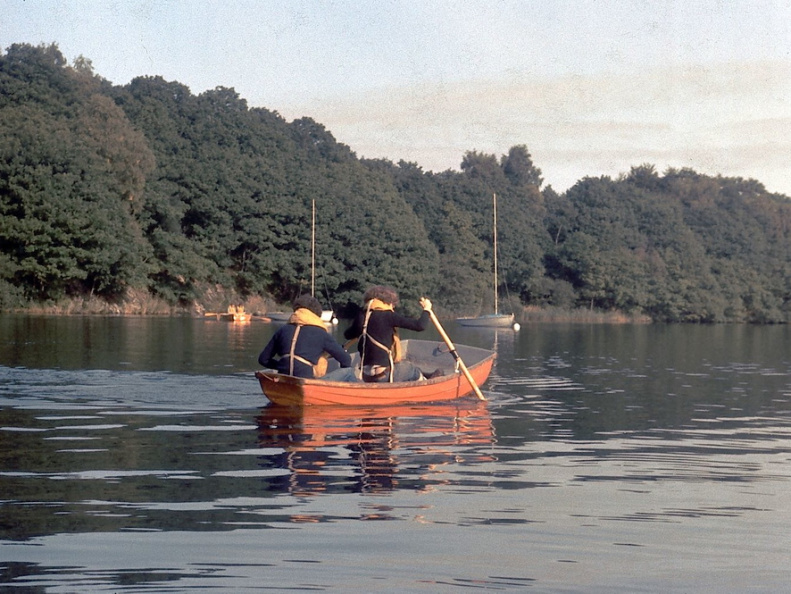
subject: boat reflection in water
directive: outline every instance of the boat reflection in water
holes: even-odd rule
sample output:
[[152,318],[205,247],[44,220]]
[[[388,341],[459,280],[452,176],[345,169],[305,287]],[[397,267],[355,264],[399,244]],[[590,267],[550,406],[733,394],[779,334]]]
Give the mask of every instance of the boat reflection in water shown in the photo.
[[[427,491],[454,480],[443,467],[459,463],[471,464],[488,462],[494,459],[486,447],[494,442],[495,434],[486,403],[472,399],[464,399],[450,403],[370,407],[311,407],[299,408],[268,405],[258,418],[260,448],[281,448],[276,454],[278,467],[288,471],[280,488],[293,495],[317,495],[322,493],[355,492],[376,493],[404,489]],[[271,465],[274,459],[267,454],[264,465]]]

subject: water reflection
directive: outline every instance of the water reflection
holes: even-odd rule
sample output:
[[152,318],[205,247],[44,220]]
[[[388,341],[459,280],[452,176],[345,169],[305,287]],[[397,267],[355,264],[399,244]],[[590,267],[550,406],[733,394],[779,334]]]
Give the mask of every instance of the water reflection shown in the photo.
[[[477,400],[464,401],[429,405],[358,408],[342,407],[319,407],[299,409],[269,405],[257,416],[260,448],[276,448],[282,452],[277,458],[278,467],[288,470],[283,487],[292,495],[314,495],[335,491],[346,491],[362,493],[382,493],[405,487],[425,492],[451,480],[443,477],[443,467],[451,463],[471,463],[490,461],[491,457],[482,446],[493,444],[496,435],[486,404]],[[262,457],[262,464],[271,465],[274,458],[268,454]]]
[[221,373],[252,370],[257,366],[256,357],[271,336],[273,325],[259,322],[240,324],[212,319],[131,317],[127,318],[96,317],[0,316],[0,363],[10,367],[23,366],[35,368],[168,371],[183,373]]

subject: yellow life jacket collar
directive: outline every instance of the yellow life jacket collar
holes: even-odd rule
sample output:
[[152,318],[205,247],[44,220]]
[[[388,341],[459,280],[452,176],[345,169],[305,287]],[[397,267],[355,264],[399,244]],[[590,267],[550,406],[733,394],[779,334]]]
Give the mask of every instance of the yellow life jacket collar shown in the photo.
[[289,318],[289,324],[318,326],[326,330],[326,326],[319,316],[318,316],[313,312],[306,308],[298,308]]
[[394,311],[394,307],[392,304],[388,304],[376,298],[373,298],[366,303],[366,308],[371,310],[382,311]]

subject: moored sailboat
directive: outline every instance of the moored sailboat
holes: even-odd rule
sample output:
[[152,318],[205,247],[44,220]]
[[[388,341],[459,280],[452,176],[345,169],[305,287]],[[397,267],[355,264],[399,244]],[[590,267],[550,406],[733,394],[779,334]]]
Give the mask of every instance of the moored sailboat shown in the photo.
[[473,317],[465,317],[457,318],[457,322],[462,326],[475,327],[508,328],[519,329],[519,324],[515,322],[515,317],[513,313],[507,314],[499,312],[498,286],[497,239],[497,209],[496,194],[493,194],[493,263],[494,281],[493,285],[494,291],[494,313]]
[[[315,296],[315,230],[316,226],[315,221],[315,199],[312,202],[312,227],[311,246],[311,296]],[[338,320],[332,309],[322,309],[321,320],[328,324],[338,324]]]
[[[316,227],[315,216],[315,200],[312,201],[311,240],[311,296],[315,296],[315,231]],[[271,312],[266,314],[272,322],[283,323],[288,322],[293,312]],[[325,324],[337,325],[339,322],[332,309],[323,309],[320,317]]]

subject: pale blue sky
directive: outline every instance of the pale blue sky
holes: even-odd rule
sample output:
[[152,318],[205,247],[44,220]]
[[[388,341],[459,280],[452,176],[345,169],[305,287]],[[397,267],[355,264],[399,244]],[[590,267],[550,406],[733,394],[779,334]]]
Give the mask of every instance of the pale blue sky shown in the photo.
[[457,168],[466,149],[502,154],[515,144],[526,144],[547,183],[562,191],[583,176],[617,175],[647,161],[663,171],[668,167],[691,167],[702,173],[756,178],[771,191],[791,194],[791,0],[520,0],[237,1],[175,0],[0,0],[0,48],[15,43],[56,43],[69,61],[81,55],[91,60],[97,73],[118,85],[140,75],[156,75],[186,84],[195,94],[219,86],[233,87],[249,104],[277,111],[289,120],[306,115],[318,120],[360,156],[415,161],[429,171]]

